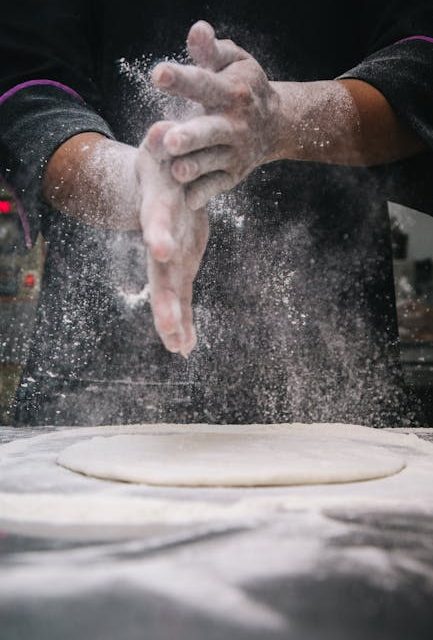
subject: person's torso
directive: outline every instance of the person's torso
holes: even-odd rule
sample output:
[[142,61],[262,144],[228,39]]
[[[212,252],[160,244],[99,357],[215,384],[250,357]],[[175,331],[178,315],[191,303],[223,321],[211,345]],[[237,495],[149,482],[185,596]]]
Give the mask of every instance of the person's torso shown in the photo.
[[[78,390],[72,401],[80,422],[108,422],[169,418],[231,422],[268,422],[295,419],[349,419],[354,416],[379,416],[380,396],[392,395],[393,343],[398,339],[393,308],[392,272],[387,219],[379,189],[368,171],[329,166],[284,162],[256,170],[240,188],[210,204],[211,232],[209,244],[195,287],[194,305],[200,344],[187,362],[164,351],[154,330],[146,288],[146,258],[139,234],[106,234],[71,225],[66,230],[59,216],[45,230],[51,245],[36,344],[28,367],[31,378],[42,365],[40,379],[57,379],[51,413],[58,411],[64,423],[72,409],[58,398],[73,382]],[[166,57],[184,60],[184,44],[188,28],[199,18],[211,22],[219,36],[231,38],[254,55],[273,79],[302,81],[333,78],[358,62],[362,54],[361,31],[364,15],[354,16],[343,2],[222,2],[147,2],[94,2],[94,74],[102,96],[101,111],[120,140],[138,145],[147,127],[172,109],[171,102],[152,89],[148,74],[154,64]],[[99,405],[99,411],[89,409],[92,396]]]

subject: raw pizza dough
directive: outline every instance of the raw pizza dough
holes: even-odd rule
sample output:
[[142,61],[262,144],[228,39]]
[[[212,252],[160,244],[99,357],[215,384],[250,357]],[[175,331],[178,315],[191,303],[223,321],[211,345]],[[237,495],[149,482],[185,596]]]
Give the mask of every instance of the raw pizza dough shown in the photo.
[[228,486],[232,487],[298,485],[330,483],[344,483],[383,478],[397,473],[405,468],[405,459],[388,448],[379,430],[351,425],[330,424],[294,425],[256,425],[225,427],[206,425],[193,425],[157,432],[96,437],[81,441],[65,449],[57,458],[58,464],[76,472],[99,478],[152,485],[196,487]]

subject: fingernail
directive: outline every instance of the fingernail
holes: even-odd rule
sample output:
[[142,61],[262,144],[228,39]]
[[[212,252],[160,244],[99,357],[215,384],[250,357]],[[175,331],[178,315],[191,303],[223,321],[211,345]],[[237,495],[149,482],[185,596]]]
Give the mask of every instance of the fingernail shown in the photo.
[[166,144],[168,151],[178,152],[182,149],[188,138],[185,134],[180,133],[174,134],[174,133],[167,136],[167,140]]
[[167,232],[161,233],[156,237],[145,237],[151,254],[154,260],[161,263],[166,263],[171,259],[176,249],[176,244],[172,236]]
[[176,334],[172,334],[174,335],[165,336],[164,342],[167,350],[172,353],[182,353],[179,336]]
[[196,37],[201,40],[203,36],[207,39],[215,37],[215,32],[212,26],[207,22],[203,20],[200,20],[194,24],[191,30]]
[[184,340],[183,346],[181,352],[183,356],[187,359],[196,346],[197,342],[197,338],[195,330],[194,326],[190,327],[190,333],[189,338]]
[[158,85],[165,87],[169,87],[173,83],[174,77],[172,71],[166,68],[165,69],[161,69],[157,71],[155,75],[155,79]]
[[179,353],[186,361],[188,358],[190,353],[189,349],[184,346],[180,349]]
[[179,353],[187,360],[192,351],[195,345],[194,345],[190,343],[186,343],[184,342],[181,346]]
[[189,178],[193,178],[197,174],[198,170],[198,166],[196,162],[192,160],[186,161],[188,160],[184,160],[176,163],[175,170],[179,177],[184,180]]

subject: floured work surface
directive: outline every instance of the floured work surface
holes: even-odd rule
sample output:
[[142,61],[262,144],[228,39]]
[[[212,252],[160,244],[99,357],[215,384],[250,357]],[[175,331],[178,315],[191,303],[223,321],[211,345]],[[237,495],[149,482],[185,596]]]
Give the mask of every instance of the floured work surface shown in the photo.
[[251,425],[246,429],[233,426],[229,432],[218,426],[202,426],[199,433],[193,425],[178,428],[176,432],[120,435],[94,438],[77,443],[62,451],[57,460],[59,464],[73,471],[100,478],[155,485],[201,487],[249,487],[338,483],[352,482],[383,478],[399,472],[406,466],[402,455],[384,448],[381,431],[351,425],[331,424],[294,424],[278,426]]
[[[404,470],[386,478],[354,483],[274,487],[176,487],[135,484],[92,478],[58,466],[57,457],[70,446],[100,436],[206,433],[209,426],[144,425],[59,430],[49,434],[19,438],[0,447],[0,559],[3,565],[0,586],[0,615],[4,637],[25,637],[30,627],[35,638],[73,640],[90,629],[95,638],[141,640],[144,628],[148,638],[171,638],[175,628],[178,640],[200,640],[205,637],[239,640],[325,640],[365,639],[380,640],[431,639],[433,495],[433,444],[409,434],[376,432],[374,445],[407,462]],[[265,427],[269,437],[281,432],[281,427]],[[239,433],[250,433],[250,427],[235,427]],[[233,433],[232,427],[217,427],[222,432]],[[362,430],[371,445],[370,430]]]
[[[215,430],[230,437],[226,442],[231,444],[235,435],[237,444],[259,435],[260,449],[264,446],[262,439],[264,432],[269,443],[291,429],[302,431],[307,428],[315,431],[310,450],[309,474],[313,465],[332,482],[326,452],[339,445],[334,430],[346,429],[354,448],[359,454],[365,446],[369,449],[366,459],[373,453],[386,461],[388,477],[362,482],[259,487],[220,487],[154,486],[143,484],[131,484],[89,477],[60,466],[57,461],[69,447],[92,443],[92,438],[103,436],[104,441],[131,436],[148,439],[160,438],[160,442],[166,442],[169,437],[185,434],[187,445],[190,438],[199,442],[209,433],[209,425],[127,425],[129,426],[69,429],[16,441],[0,447],[0,524],[6,528],[26,525],[31,528],[76,527],[81,529],[101,526],[143,530],[154,525],[173,526],[221,522],[235,524],[261,520],[292,510],[354,505],[395,509],[404,506],[422,507],[433,503],[433,445],[415,436],[357,427],[276,425],[262,426],[217,426]],[[180,463],[171,450],[163,465],[168,466]],[[240,479],[244,483],[258,477],[249,472]],[[352,459],[359,479],[360,459]],[[193,449],[187,453],[195,459],[197,452]],[[324,460],[324,467],[320,469],[320,459]],[[289,460],[296,460],[294,451]]]

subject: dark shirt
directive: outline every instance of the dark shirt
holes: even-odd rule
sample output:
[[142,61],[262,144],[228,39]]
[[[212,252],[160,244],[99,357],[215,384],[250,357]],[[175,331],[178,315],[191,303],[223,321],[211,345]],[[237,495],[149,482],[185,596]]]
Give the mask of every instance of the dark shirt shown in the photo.
[[410,161],[369,169],[290,162],[274,163],[256,170],[239,188],[210,205],[211,233],[209,244],[195,287],[194,303],[199,335],[198,347],[187,361],[164,350],[154,330],[148,300],[131,304],[131,292],[140,292],[146,284],[145,253],[139,234],[97,231],[48,208],[41,200],[41,177],[45,163],[60,144],[76,133],[92,130],[137,146],[150,123],[162,117],[167,103],[151,91],[147,74],[152,65],[167,56],[182,56],[186,33],[197,18],[213,23],[219,36],[232,38],[257,58],[272,79],[304,81],[349,77],[365,80],[381,90],[398,114],[432,148],[433,140],[433,15],[432,2],[383,1],[349,2],[340,0],[245,2],[153,2],[80,0],[18,0],[0,11],[0,91],[5,94],[0,105],[0,159],[2,174],[23,201],[28,214],[31,239],[41,230],[48,244],[47,261],[32,349],[18,394],[16,423],[47,424],[90,424],[158,420],[224,422],[355,421],[370,424],[402,423],[397,331],[386,199],[390,198],[431,212],[430,152]]

